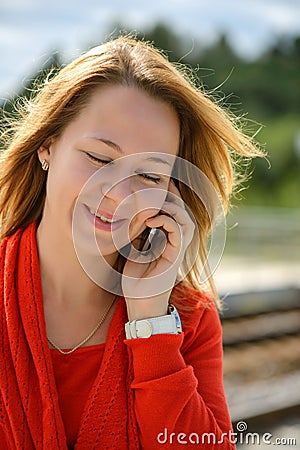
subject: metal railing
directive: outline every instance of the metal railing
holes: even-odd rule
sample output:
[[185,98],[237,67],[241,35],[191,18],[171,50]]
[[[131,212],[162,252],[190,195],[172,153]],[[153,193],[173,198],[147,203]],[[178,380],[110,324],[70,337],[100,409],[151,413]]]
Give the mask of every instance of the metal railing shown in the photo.
[[253,207],[241,207],[239,208],[234,208],[227,218],[227,241],[225,251],[226,255],[259,259],[272,260],[293,260],[300,261],[300,210],[283,208]]

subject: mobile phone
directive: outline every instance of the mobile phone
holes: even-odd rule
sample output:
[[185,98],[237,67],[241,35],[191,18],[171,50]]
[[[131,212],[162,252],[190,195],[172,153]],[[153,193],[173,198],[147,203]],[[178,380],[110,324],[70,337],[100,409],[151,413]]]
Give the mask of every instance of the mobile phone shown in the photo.
[[141,249],[142,252],[145,252],[149,250],[151,246],[151,243],[154,237],[157,232],[157,228],[151,228],[149,231],[147,236],[146,237]]

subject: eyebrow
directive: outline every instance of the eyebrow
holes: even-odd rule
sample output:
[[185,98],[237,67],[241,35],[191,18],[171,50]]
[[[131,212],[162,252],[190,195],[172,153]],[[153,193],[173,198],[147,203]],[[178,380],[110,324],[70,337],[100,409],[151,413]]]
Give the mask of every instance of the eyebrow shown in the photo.
[[[118,144],[116,144],[116,143],[104,138],[94,137],[96,136],[91,136],[90,138],[95,140],[100,141],[112,148],[118,152],[122,154],[124,154],[124,152]],[[145,158],[145,160],[154,162],[158,163],[162,163],[172,167],[172,164],[165,160],[155,156],[152,156],[148,158]]]
[[124,154],[124,153],[119,145],[109,140],[103,138],[95,137],[90,137],[93,139],[100,141],[117,151],[122,154]]
[[163,159],[156,157],[148,157],[150,158],[145,158],[145,160],[154,162],[161,163],[165,164],[171,167],[172,167],[171,163],[170,163],[167,161]]

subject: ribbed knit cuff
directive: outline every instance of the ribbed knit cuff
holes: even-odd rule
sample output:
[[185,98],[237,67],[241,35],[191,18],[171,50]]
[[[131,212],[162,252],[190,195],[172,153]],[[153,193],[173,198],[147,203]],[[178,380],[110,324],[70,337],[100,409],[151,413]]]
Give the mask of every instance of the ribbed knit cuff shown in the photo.
[[127,346],[131,351],[133,356],[133,362],[135,381],[138,382],[148,381],[167,376],[186,368],[185,362],[180,352],[180,348],[183,341],[184,333],[176,335],[174,334],[164,334],[156,335],[146,338],[129,339],[124,341]]

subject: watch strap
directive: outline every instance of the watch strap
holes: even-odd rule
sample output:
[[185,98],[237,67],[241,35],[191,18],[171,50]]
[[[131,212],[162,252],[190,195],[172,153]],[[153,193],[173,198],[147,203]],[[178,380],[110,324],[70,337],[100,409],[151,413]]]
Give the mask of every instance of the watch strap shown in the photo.
[[179,315],[176,309],[173,305],[169,305],[168,309],[169,313],[168,315],[151,318],[136,320],[129,322],[125,323],[125,331],[127,339],[138,338],[147,338],[152,335],[163,334],[178,334],[182,332],[181,324],[180,320]]

